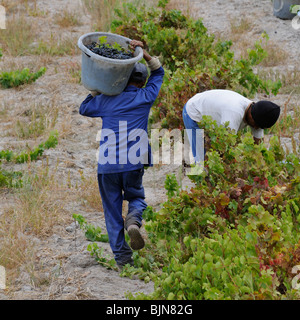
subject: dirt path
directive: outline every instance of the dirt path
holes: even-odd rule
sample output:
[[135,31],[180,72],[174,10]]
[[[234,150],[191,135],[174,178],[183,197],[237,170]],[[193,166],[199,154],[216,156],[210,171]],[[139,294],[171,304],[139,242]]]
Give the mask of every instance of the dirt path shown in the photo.
[[[116,271],[108,270],[97,263],[86,250],[88,243],[81,230],[75,228],[71,218],[64,223],[54,227],[53,234],[43,239],[34,238],[38,260],[33,277],[29,271],[24,269],[14,285],[14,291],[0,292],[0,299],[97,299],[101,300],[114,299],[125,299],[125,293],[142,291],[149,294],[153,289],[153,284],[121,277]],[[33,101],[38,105],[50,102],[59,107],[57,125],[64,132],[56,149],[46,151],[49,165],[60,179],[62,184],[69,180],[73,186],[80,182],[82,175],[89,177],[95,174],[97,165],[95,155],[98,144],[96,140],[97,133],[101,124],[98,120],[81,117],[78,113],[79,106],[88,93],[83,86],[66,80],[66,68],[74,63],[80,64],[80,53],[74,57],[57,57],[47,60],[47,73],[35,83],[20,90],[0,90],[0,100],[9,114],[8,123],[1,123],[2,131],[0,143],[0,150],[21,145],[25,142],[4,134],[10,127],[13,118],[20,117]],[[201,16],[209,31],[225,38],[230,30],[230,22],[245,15],[252,21],[254,26],[250,32],[253,37],[265,30],[269,35],[270,39],[284,46],[288,54],[285,62],[276,68],[295,68],[300,52],[300,31],[293,30],[289,21],[282,21],[273,16],[270,0],[255,1],[243,0],[203,0],[190,2],[194,18]],[[39,34],[55,33],[70,34],[76,38],[90,31],[88,16],[82,15],[82,26],[65,31],[53,23],[53,17],[64,8],[81,12],[80,0],[37,0],[37,7],[47,13],[47,17],[33,18],[39,26]],[[180,168],[167,166],[145,170],[144,185],[148,204],[157,208],[165,200],[164,183],[166,174],[174,172],[180,177]],[[88,210],[82,204],[81,198],[71,202],[66,199],[62,207],[70,216],[74,213],[81,213],[88,222],[96,224],[105,230],[103,213],[98,210]],[[15,59],[20,65],[35,64],[35,57],[19,57]],[[9,195],[1,195],[1,199],[7,208],[13,204],[14,198]],[[274,101],[283,104],[287,98],[287,94],[277,95]],[[4,57],[0,64],[1,69],[12,62]],[[109,245],[101,243],[106,253],[111,255]],[[184,188],[191,186],[187,178],[182,183]],[[297,96],[293,96],[295,103],[299,101]],[[43,166],[43,162],[39,161],[36,166]],[[4,205],[0,210],[0,216],[3,211]]]
[[191,1],[194,13],[193,17],[202,17],[205,25],[212,33],[218,32],[225,37],[227,36],[230,29],[230,24],[238,21],[242,19],[249,19],[253,25],[249,33],[253,37],[262,33],[265,32],[269,35],[270,40],[274,41],[286,50],[288,54],[284,65],[294,65],[299,61],[300,47],[299,43],[300,37],[300,31],[293,29],[290,20],[283,20],[279,19],[273,15],[273,9],[271,1],[267,0],[256,1],[244,0],[243,1],[235,0],[222,1],[218,0],[204,0],[196,1]]

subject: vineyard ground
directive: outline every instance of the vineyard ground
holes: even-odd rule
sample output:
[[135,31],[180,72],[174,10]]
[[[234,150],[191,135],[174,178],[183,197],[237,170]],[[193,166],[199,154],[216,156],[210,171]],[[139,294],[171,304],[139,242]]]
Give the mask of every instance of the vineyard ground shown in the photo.
[[[14,281],[8,284],[8,289],[0,292],[0,300],[9,299],[21,300],[28,299],[94,299],[107,300],[126,299],[125,293],[141,291],[147,293],[153,291],[153,284],[121,277],[115,270],[108,270],[97,263],[86,250],[88,243],[81,229],[76,229],[72,215],[74,213],[82,214],[88,222],[100,226],[105,232],[105,224],[102,209],[88,207],[83,191],[93,194],[91,187],[86,184],[82,186],[82,176],[87,181],[92,181],[91,186],[96,190],[96,153],[98,145],[96,139],[97,133],[101,126],[99,119],[84,118],[78,114],[79,106],[88,93],[84,87],[70,79],[70,68],[79,69],[81,60],[81,56],[79,51],[73,56],[22,56],[18,57],[4,56],[0,62],[0,69],[10,66],[21,67],[40,65],[47,67],[47,73],[33,84],[17,89],[0,90],[1,111],[0,132],[0,150],[10,148],[16,151],[28,145],[33,146],[40,142],[41,137],[20,138],[14,134],[18,119],[21,124],[32,105],[45,106],[49,116],[53,118],[53,110],[57,110],[56,128],[60,135],[58,147],[45,151],[46,158],[35,163],[23,165],[11,165],[15,169],[22,169],[32,172],[45,171],[46,165],[50,168],[49,174],[60,182],[47,187],[51,192],[49,198],[64,217],[58,224],[54,224],[51,231],[41,235],[30,235],[30,241],[34,243],[34,259],[23,266],[20,273]],[[300,30],[293,30],[290,21],[280,20],[273,16],[270,0],[255,1],[245,0],[203,0],[199,1],[183,1],[183,8],[178,0],[178,7],[184,10],[189,9],[194,18],[203,17],[204,23],[210,32],[228,40],[228,35],[235,37],[234,48],[238,55],[245,45],[244,39],[254,39],[264,31],[269,35],[270,41],[284,49],[284,58],[274,67],[262,67],[261,72],[276,72],[283,74],[295,71],[300,53]],[[81,15],[80,0],[37,0],[37,7],[48,15],[32,17],[38,31],[39,37],[48,35],[50,28],[52,33],[77,38],[84,33],[91,32],[90,20],[87,14]],[[166,174],[175,173],[182,184],[182,188],[188,188],[192,185],[186,177],[182,177],[181,168],[174,166],[161,166],[145,170],[144,183],[147,203],[157,209],[166,199],[164,184]],[[62,6],[69,10],[79,12],[82,25],[65,29],[54,23],[56,13],[61,10]],[[1,200],[0,215],[21,206],[18,192],[5,192],[0,194]],[[275,102],[290,108],[298,104],[300,92],[290,92],[286,91],[271,98]],[[252,27],[237,38],[233,31],[233,24],[244,17]],[[107,254],[111,256],[109,244],[100,243]],[[291,147],[291,140],[283,140],[287,147]],[[255,100],[265,98],[258,95]]]

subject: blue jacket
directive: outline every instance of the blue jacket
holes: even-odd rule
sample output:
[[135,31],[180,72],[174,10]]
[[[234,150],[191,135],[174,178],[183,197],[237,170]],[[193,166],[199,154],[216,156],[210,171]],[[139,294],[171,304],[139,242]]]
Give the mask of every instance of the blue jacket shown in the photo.
[[151,166],[151,148],[149,144],[147,130],[149,113],[152,106],[159,93],[163,80],[164,74],[164,70],[161,66],[160,68],[152,72],[145,87],[141,89],[131,85],[127,86],[121,94],[114,96],[109,96],[102,94],[93,97],[90,93],[80,106],[79,113],[84,116],[93,117],[102,117],[102,125],[98,165],[98,174],[109,173],[115,173],[136,170],[142,168],[144,165]]

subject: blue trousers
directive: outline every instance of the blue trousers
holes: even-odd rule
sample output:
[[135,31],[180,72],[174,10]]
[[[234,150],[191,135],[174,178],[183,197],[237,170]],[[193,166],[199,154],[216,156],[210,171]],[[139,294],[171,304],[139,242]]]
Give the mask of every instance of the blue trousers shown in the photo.
[[192,149],[192,153],[196,163],[200,163],[199,162],[204,160],[205,151],[204,146],[204,138],[196,121],[192,120],[188,114],[186,110],[186,105],[185,105],[182,112],[183,120],[186,129],[190,129],[187,132],[187,133],[190,145]]
[[[110,245],[114,255],[117,264],[122,265],[132,262],[132,251],[131,249],[125,240],[124,227],[127,229],[129,225],[135,224],[140,227],[142,224],[142,212],[146,209],[147,205],[145,201],[145,195],[142,180],[144,172],[144,167],[143,169],[118,173],[98,174],[98,183],[103,206],[107,231]],[[128,212],[124,222],[122,215],[122,208],[123,200],[128,200]]]

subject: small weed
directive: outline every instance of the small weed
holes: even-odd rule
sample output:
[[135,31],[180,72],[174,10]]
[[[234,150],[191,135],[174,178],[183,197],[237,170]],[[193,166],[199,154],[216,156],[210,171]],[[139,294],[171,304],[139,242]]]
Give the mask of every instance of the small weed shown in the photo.
[[265,67],[271,67],[276,66],[281,64],[285,61],[288,54],[282,47],[273,41],[269,40],[269,38],[267,38],[262,45],[262,47],[267,53],[267,55],[265,59],[261,62],[260,66]]
[[64,62],[63,66],[65,70],[68,75],[69,81],[72,83],[81,83],[81,65],[79,62],[73,61],[69,61],[65,63]]
[[41,143],[36,147],[35,148],[20,152],[21,153],[16,153],[10,150],[1,150],[0,153],[0,162],[2,159],[7,162],[24,163],[30,161],[35,161],[39,158],[38,157],[42,156],[45,150],[48,149],[56,147],[56,146],[58,142],[58,132],[56,131],[52,131],[54,132],[51,132],[49,137],[45,142]]
[[86,208],[99,211],[103,210],[102,206],[102,202],[99,191],[98,184],[98,183],[94,176],[90,177],[85,177],[82,172],[81,175],[81,183],[79,187],[81,198]]
[[94,257],[97,262],[101,265],[107,268],[107,269],[111,269],[118,270],[118,269],[116,266],[116,261],[108,255],[104,256],[103,248],[99,248],[97,244],[98,243],[92,243],[87,246],[87,251],[89,251],[92,257]]
[[58,116],[58,107],[35,106],[28,111],[30,119],[26,119],[18,120],[17,121],[14,126],[14,130],[13,134],[20,138],[25,139],[32,138],[36,138],[42,135],[47,131],[52,130],[55,126]]
[[292,91],[293,93],[294,94],[300,94],[300,85],[299,87],[300,79],[300,70],[296,69],[287,71],[280,75],[283,85],[281,91],[281,93],[286,94],[290,94]]
[[35,245],[32,240],[32,236],[43,238],[53,234],[53,227],[59,224],[71,222],[70,216],[66,212],[62,203],[66,201],[67,196],[72,197],[68,194],[68,190],[61,182],[61,180],[56,179],[57,173],[55,168],[50,170],[47,163],[38,168],[34,168],[32,162],[23,174],[21,187],[14,190],[15,198],[12,206],[7,206],[0,218],[0,257],[1,265],[5,266],[7,271],[8,281],[11,282],[18,274],[20,266],[25,267],[30,267],[36,258],[36,252]]
[[37,0],[0,0],[0,5],[2,5],[6,8],[6,12],[9,14],[12,13],[16,13],[24,10],[25,8],[26,10],[31,6],[29,5],[33,5],[34,8],[36,8],[37,2]]
[[65,9],[60,13],[58,13],[56,14],[54,19],[56,24],[63,28],[75,27],[76,26],[81,26],[82,24],[79,17],[79,14],[75,12],[71,12],[66,9]]
[[34,82],[46,72],[46,68],[42,67],[39,71],[33,73],[32,74],[28,68],[24,68],[23,70],[9,71],[10,72],[5,71],[0,73],[0,84],[3,88],[7,89],[8,88],[18,87],[24,84],[29,84],[33,82]]
[[236,19],[232,19],[230,22],[231,38],[235,41],[239,39],[246,33],[248,33],[253,28],[253,24],[251,20],[247,17],[242,17],[237,23]]
[[114,9],[121,5],[122,3],[121,1],[117,0],[82,0],[84,7],[91,16],[91,20],[94,28],[98,30],[105,31],[109,31],[110,27],[110,25],[115,16]]
[[30,21],[23,16],[17,16],[13,15],[12,17],[7,17],[7,26],[6,30],[0,30],[0,42],[5,53],[7,53],[12,56],[16,57],[17,56],[28,54],[31,50],[31,44],[35,41],[36,33],[34,26],[32,21]]
[[64,38],[61,36],[57,38],[51,33],[50,38],[51,39],[45,40],[39,40],[38,45],[35,47],[31,49],[31,53],[37,55],[41,55],[45,54],[51,56],[60,56],[73,55],[78,54],[79,50],[76,45],[77,41],[77,38],[73,37],[68,37]]
[[85,231],[85,235],[88,240],[91,241],[108,242],[108,235],[106,234],[102,234],[102,229],[91,224],[88,224],[83,216],[79,214],[73,214],[73,218],[78,222],[81,229]]

